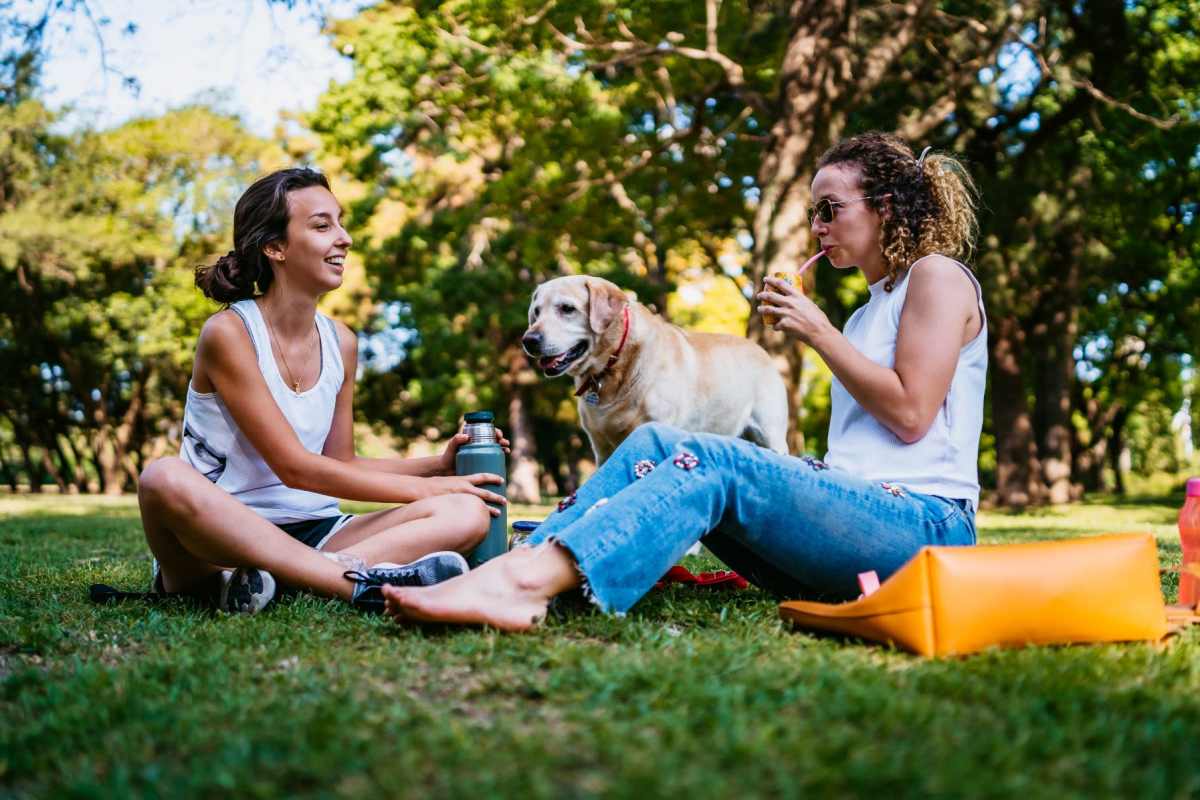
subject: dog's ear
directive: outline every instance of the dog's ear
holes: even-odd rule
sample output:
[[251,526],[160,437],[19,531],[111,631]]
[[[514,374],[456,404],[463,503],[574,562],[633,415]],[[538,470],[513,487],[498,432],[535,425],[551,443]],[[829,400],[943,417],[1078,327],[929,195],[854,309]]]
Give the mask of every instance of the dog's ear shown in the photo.
[[603,333],[612,322],[628,299],[621,289],[607,280],[588,278],[586,284],[589,294],[589,324],[592,331],[597,335]]
[[538,294],[541,287],[539,285],[533,292],[527,312],[528,320],[531,325],[533,322],[533,313],[537,305]]

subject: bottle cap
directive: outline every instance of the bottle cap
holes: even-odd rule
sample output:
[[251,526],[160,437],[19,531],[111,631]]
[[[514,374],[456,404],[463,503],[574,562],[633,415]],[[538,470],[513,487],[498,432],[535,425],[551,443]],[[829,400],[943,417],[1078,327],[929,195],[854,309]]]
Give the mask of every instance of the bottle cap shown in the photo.
[[1187,497],[1200,497],[1200,477],[1189,478],[1186,484],[1186,493]]
[[492,411],[488,410],[481,410],[479,411],[470,412],[465,415],[465,422],[469,424],[494,423],[494,415]]

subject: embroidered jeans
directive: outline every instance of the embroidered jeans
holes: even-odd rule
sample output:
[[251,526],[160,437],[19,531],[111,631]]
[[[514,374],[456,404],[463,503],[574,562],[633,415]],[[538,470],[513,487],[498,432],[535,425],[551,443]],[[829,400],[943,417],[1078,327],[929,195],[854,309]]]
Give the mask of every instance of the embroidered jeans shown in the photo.
[[883,581],[926,545],[972,545],[976,539],[974,516],[968,502],[912,493],[898,486],[861,479],[812,457],[784,456],[733,437],[693,433],[651,422],[636,429],[577,492],[564,500],[527,541],[531,546],[553,538],[572,554],[585,581],[585,592],[601,609],[624,614],[698,539],[721,560],[755,584],[777,596],[835,600],[858,595],[857,573],[873,569]]

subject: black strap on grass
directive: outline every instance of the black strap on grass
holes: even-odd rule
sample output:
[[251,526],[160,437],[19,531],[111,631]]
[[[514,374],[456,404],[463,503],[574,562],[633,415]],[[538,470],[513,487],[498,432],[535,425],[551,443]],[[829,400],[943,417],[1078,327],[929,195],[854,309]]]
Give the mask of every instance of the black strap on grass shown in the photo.
[[135,592],[123,591],[105,584],[92,584],[89,588],[89,598],[92,603],[99,604],[108,604],[127,601],[137,601],[155,603],[168,599],[169,595],[158,592]]

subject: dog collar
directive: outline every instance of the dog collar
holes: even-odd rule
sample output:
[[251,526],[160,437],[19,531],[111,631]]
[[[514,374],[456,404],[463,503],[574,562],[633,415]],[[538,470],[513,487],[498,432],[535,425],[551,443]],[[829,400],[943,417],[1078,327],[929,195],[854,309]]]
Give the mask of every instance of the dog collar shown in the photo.
[[616,363],[626,342],[630,325],[629,305],[627,302],[623,307],[623,329],[621,338],[617,348],[608,360],[604,368],[599,372],[588,377],[575,392],[575,396],[581,396],[588,392],[586,401],[593,405],[597,404],[599,399],[598,395],[602,387],[601,379]]

